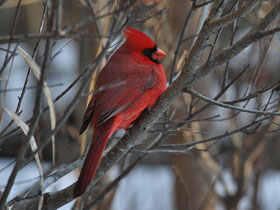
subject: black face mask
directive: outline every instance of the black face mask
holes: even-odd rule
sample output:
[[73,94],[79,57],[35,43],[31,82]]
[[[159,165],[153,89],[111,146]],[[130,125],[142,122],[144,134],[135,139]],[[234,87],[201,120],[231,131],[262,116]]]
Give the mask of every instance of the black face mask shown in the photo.
[[142,53],[146,56],[152,61],[156,63],[160,63],[158,62],[160,61],[153,59],[152,55],[153,57],[153,53],[157,51],[157,45],[156,45],[152,48],[148,48],[143,50]]

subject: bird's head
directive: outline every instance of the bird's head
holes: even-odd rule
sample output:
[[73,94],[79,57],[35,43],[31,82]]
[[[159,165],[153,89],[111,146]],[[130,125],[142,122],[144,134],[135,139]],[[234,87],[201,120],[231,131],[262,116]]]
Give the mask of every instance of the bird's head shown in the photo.
[[129,51],[132,54],[142,61],[148,62],[154,64],[159,64],[159,59],[167,55],[166,54],[166,53],[157,47],[157,46],[152,39],[142,32],[139,31],[135,29],[126,27],[124,31],[126,38],[124,45]]

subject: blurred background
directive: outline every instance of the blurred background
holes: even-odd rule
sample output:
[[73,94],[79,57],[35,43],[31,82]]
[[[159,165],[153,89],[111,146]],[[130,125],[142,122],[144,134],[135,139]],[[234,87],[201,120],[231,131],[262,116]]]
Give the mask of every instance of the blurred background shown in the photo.
[[[52,32],[47,31],[47,19],[50,2],[41,0],[1,0],[0,5],[0,105],[0,191],[4,190],[16,157],[25,135],[4,108],[19,115],[22,120],[29,123],[33,113],[38,80],[22,55],[17,49],[19,45],[40,67],[44,63],[46,38],[52,39],[50,60],[46,70],[46,80],[53,100],[56,119],[62,117],[70,103],[76,100],[75,95],[82,85],[86,86],[88,92],[94,85],[96,73],[104,66],[110,56],[123,40],[122,29],[127,26],[139,29],[153,38],[159,47],[168,54],[162,62],[169,84],[174,81],[182,66],[211,7],[211,1],[163,0],[61,0],[55,1],[55,23]],[[172,105],[151,131],[148,138],[117,165],[111,169],[99,183],[97,189],[80,201],[74,201],[60,209],[85,209],[105,187],[134,162],[150,142],[160,138],[156,148],[149,153],[108,193],[90,209],[135,210],[183,210],[264,209],[275,210],[280,209],[280,170],[279,116],[266,116],[236,111],[209,104],[188,93],[183,93]],[[280,58],[279,34],[254,43],[229,62],[220,66],[194,85],[194,89],[204,95],[224,103],[254,110],[271,111],[278,111],[279,104]],[[50,143],[38,153],[45,174],[62,169],[81,157],[91,139],[91,130],[80,136],[79,131],[84,111],[90,94],[83,93],[80,97],[77,104],[55,135],[54,146]],[[207,62],[221,50],[232,45],[241,38],[269,12],[277,1],[263,1],[247,15],[212,33],[200,59],[199,66]],[[35,161],[32,161],[19,172],[8,201],[12,201],[17,196],[21,196],[34,186],[38,185],[39,175]],[[50,112],[45,110],[35,130],[34,136],[38,145],[43,144],[42,140],[44,136],[52,127]],[[44,191],[53,192],[64,188],[75,182],[79,174],[79,170],[74,170]],[[222,13],[225,15],[240,8],[246,1],[235,0],[229,2]],[[94,73],[91,82],[84,83],[80,76],[93,64]],[[108,149],[125,133],[121,130],[111,139]],[[279,17],[271,24],[271,28],[279,26]],[[44,107],[49,107],[48,98],[44,97]],[[208,142],[196,143],[189,147],[190,143],[202,141]]]

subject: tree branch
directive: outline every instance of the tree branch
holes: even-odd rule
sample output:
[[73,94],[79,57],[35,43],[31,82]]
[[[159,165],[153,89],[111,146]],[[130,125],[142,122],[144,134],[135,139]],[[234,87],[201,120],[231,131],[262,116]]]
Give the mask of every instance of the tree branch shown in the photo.
[[[252,29],[247,35],[232,46],[223,50],[207,63],[195,70],[195,68],[200,58],[202,52],[212,31],[218,27],[229,22],[224,20],[220,22],[214,22],[217,24],[208,24],[219,16],[218,7],[222,1],[215,1],[213,5],[208,18],[202,28],[197,40],[192,48],[189,55],[186,60],[180,75],[170,86],[161,97],[160,97],[155,106],[150,112],[143,115],[128,132],[111,151],[104,156],[100,164],[94,180],[91,186],[92,186],[116,163],[129,152],[132,147],[144,139],[148,130],[149,130],[159,117],[169,106],[183,91],[187,87],[191,87],[194,83],[203,78],[218,66],[228,61],[239,53],[252,43],[276,32],[276,31],[263,32],[266,28],[277,16],[280,12],[280,3],[277,4],[266,16],[261,22],[261,23]],[[73,200],[72,195],[74,184],[60,191],[52,193],[44,193],[44,205],[43,209],[55,209]],[[235,17],[229,16],[231,21],[240,17],[237,15],[244,15],[257,4],[255,4],[251,1],[251,8],[238,13],[231,13],[236,15]],[[31,201],[33,202],[25,201],[29,209],[35,209],[36,207],[34,200]],[[16,206],[20,206],[23,201],[19,201]]]
[[280,114],[280,112],[273,112],[265,111],[255,110],[247,109],[231,105],[216,101],[209,98],[203,95],[192,89],[187,89],[186,92],[190,93],[195,96],[210,104],[219,106],[224,108],[238,111],[261,115],[274,115],[279,116]]

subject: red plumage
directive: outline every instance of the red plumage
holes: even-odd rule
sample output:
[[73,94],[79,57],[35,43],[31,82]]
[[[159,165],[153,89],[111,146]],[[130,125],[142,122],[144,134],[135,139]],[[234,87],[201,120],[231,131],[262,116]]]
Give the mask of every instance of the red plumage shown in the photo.
[[78,180],[75,187],[73,196],[77,197],[83,194],[94,177],[103,152],[110,137],[116,130],[129,128],[132,124],[141,114],[147,108],[152,108],[158,97],[166,90],[166,79],[163,67],[158,61],[158,59],[165,56],[164,52],[157,48],[153,40],[143,33],[135,29],[129,28],[125,29],[126,40],[122,46],[116,51],[107,64],[102,70],[97,77],[95,89],[108,86],[111,84],[121,84],[119,86],[102,91],[93,96],[84,115],[83,123],[80,132],[81,133],[85,130],[90,122],[94,130],[92,142]]

